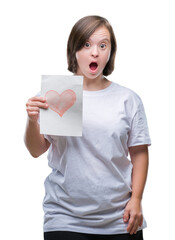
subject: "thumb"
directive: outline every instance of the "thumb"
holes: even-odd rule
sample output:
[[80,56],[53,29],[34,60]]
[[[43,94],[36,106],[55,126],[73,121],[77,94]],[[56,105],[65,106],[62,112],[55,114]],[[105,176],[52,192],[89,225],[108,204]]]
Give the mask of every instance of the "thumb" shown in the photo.
[[123,217],[124,222],[128,222],[129,220],[129,215],[130,217],[129,210],[125,209]]

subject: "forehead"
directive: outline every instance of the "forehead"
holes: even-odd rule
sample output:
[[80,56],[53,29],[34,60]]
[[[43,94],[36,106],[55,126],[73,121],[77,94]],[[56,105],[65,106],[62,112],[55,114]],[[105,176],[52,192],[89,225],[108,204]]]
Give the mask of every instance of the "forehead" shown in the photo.
[[89,38],[91,40],[105,40],[103,39],[110,41],[110,35],[109,30],[104,26],[100,26],[102,27],[97,28],[94,32]]

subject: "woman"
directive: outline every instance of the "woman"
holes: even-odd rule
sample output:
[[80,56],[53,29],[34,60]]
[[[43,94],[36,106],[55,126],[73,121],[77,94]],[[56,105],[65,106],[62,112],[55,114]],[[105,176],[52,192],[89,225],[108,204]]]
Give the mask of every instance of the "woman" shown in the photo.
[[[73,137],[41,135],[39,131],[38,117],[40,108],[48,109],[47,101],[41,97],[34,97],[28,100],[27,105],[28,121],[26,126],[25,141],[27,147],[33,157],[38,157],[49,149],[48,160],[53,172],[46,178],[45,185],[46,194],[44,200],[43,207],[45,212],[44,227],[44,240],[61,239],[74,239],[78,240],[89,239],[116,239],[143,239],[141,230],[147,226],[142,214],[141,201],[147,175],[148,163],[148,145],[151,144],[143,105],[139,96],[131,90],[110,81],[105,77],[112,73],[114,66],[115,55],[117,46],[113,30],[108,21],[104,18],[97,16],[88,16],[79,20],[74,26],[70,34],[67,47],[68,69],[76,75],[80,75],[84,76],[83,91],[83,137]],[[128,157],[128,152],[130,155],[130,160]]]

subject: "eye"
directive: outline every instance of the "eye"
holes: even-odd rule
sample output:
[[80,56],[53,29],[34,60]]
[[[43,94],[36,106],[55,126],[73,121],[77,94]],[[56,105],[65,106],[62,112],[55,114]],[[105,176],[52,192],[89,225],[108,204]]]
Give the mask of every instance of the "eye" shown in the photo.
[[85,48],[89,48],[90,47],[90,43],[88,42],[87,41],[84,45]]
[[107,48],[106,47],[106,45],[107,44],[104,43],[100,44],[100,48],[103,49]]

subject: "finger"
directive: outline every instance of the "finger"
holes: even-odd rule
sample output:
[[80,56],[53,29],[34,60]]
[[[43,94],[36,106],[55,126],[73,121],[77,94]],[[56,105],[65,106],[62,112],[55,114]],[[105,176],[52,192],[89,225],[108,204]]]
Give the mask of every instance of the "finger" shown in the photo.
[[33,112],[29,112],[29,116],[37,116],[39,114],[38,111],[31,111]]
[[28,112],[28,117],[32,120],[37,120],[39,116],[39,112],[37,111],[31,111],[33,112]]
[[35,97],[37,96],[31,98],[27,101],[35,101],[46,102],[46,98],[44,97]]
[[36,101],[30,101],[25,105],[28,107],[32,106],[33,107],[37,107],[47,109],[48,108],[48,104],[46,103],[44,103]]
[[143,220],[143,216],[136,216],[133,227],[132,228],[130,232],[130,234],[134,234],[132,233],[136,234],[138,229],[140,225],[143,225],[141,224]]
[[30,106],[26,108],[27,112],[31,112],[36,111],[34,112],[39,112],[39,108],[37,107],[30,107]]
[[139,226],[139,221],[137,219],[134,224],[132,229],[131,230],[130,234],[133,235],[131,234],[136,234]]
[[36,122],[38,120],[39,114],[38,112],[31,112],[28,114],[28,118],[32,121]]
[[140,228],[143,224],[143,217],[142,215],[141,220],[139,226]]
[[137,219],[136,215],[134,214],[135,215],[131,215],[129,221],[128,225],[127,230],[130,234],[134,234],[133,233],[132,231],[136,223]]
[[130,215],[128,210],[126,209],[125,209],[123,217],[123,219],[125,223],[129,221],[129,215]]

